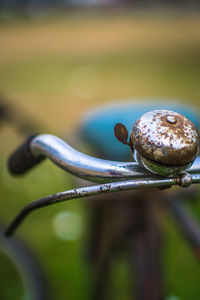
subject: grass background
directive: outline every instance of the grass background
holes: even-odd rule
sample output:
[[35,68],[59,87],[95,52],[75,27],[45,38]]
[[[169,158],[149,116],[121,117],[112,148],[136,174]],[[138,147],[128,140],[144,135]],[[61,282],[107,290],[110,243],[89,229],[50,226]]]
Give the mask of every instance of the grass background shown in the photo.
[[[39,122],[46,131],[62,136],[69,136],[87,111],[92,108],[114,100],[133,99],[177,99],[191,106],[195,105],[199,110],[200,88],[200,20],[198,12],[149,12],[139,11],[126,13],[117,11],[104,11],[97,13],[73,13],[44,19],[12,20],[0,23],[0,91],[12,104],[29,117]],[[88,299],[90,277],[85,258],[84,234],[77,242],[67,242],[59,239],[53,229],[53,221],[56,215],[63,211],[70,210],[80,213],[83,219],[83,226],[87,226],[87,214],[81,201],[75,200],[73,202],[65,203],[43,209],[33,214],[19,230],[18,235],[24,238],[38,256],[49,282],[53,299]],[[48,194],[71,188],[73,184],[72,178],[48,162],[22,178],[11,178],[6,169],[6,157],[23,138],[11,125],[2,124],[0,131],[1,144],[0,151],[0,189],[1,193],[0,210],[0,219],[6,224],[28,202]],[[190,250],[172,222],[168,219],[163,221],[166,231],[164,254],[166,270],[166,286],[170,295],[174,294],[184,300],[195,300],[200,298],[199,278],[200,269]],[[18,299],[16,280],[11,269],[5,266],[5,257],[2,256],[0,262],[0,290],[3,299]],[[116,287],[114,299],[128,299],[127,276],[127,267],[125,259],[121,257],[115,266],[118,276],[114,276],[112,285]],[[196,215],[200,218],[200,205],[196,202],[193,209]],[[13,288],[9,289],[9,283]]]

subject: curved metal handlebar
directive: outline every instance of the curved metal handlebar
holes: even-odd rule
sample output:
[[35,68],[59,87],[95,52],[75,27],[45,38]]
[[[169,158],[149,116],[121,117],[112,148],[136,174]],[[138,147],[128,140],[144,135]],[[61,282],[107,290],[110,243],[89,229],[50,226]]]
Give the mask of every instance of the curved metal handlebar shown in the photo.
[[54,163],[66,171],[74,175],[88,180],[94,182],[106,182],[117,181],[134,178],[139,178],[150,173],[146,171],[139,166],[138,163],[111,161],[97,158],[80,152],[71,147],[70,145],[61,139],[55,136],[47,134],[43,134],[35,137],[31,142],[30,147],[31,151],[34,156],[38,156],[43,155],[47,157]]
[[[135,162],[122,162],[106,160],[93,157],[82,153],[78,151],[73,148],[68,144],[61,139],[55,136],[47,134],[39,135],[32,139],[30,146],[31,151],[34,156],[38,157],[42,155],[46,156],[53,162],[60,167],[66,171],[83,178],[93,182],[108,182],[125,180],[132,179],[141,179],[139,178],[148,179],[159,177],[157,176],[139,166],[139,164]],[[200,157],[197,157],[195,161],[188,171],[188,173],[192,174],[200,172]]]

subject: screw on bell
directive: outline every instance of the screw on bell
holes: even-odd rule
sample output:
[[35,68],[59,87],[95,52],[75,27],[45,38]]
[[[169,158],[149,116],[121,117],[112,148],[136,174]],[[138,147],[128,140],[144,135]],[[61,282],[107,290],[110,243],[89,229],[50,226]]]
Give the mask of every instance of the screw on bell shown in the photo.
[[179,174],[187,170],[191,165],[198,154],[200,149],[199,140],[199,132],[192,122],[181,114],[167,110],[156,110],[145,113],[135,123],[132,128],[130,136],[130,142],[133,146],[135,151],[135,159],[141,166],[154,173],[166,176],[171,176],[174,174]]
[[169,115],[166,117],[167,122],[171,124],[176,124],[177,122],[177,120],[175,116]]

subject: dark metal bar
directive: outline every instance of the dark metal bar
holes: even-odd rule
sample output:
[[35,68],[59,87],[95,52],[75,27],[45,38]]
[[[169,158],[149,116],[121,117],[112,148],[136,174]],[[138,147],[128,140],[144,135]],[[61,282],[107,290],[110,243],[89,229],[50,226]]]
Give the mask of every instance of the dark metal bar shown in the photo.
[[58,193],[53,195],[48,196],[32,202],[25,206],[12,222],[7,229],[5,235],[10,236],[22,222],[26,217],[29,214],[34,210],[49,205],[69,200],[75,198],[79,198],[103,193],[123,191],[133,189],[139,189],[152,187],[167,186],[173,185],[180,184],[181,180],[177,177],[173,178],[158,178],[156,179],[142,179],[117,182],[108,183],[108,184],[97,185],[75,189]]
[[[6,231],[7,236],[11,235],[14,231],[31,211],[35,210],[41,207],[69,200],[74,198],[78,198],[95,195],[103,193],[124,191],[134,189],[142,189],[156,187],[169,187],[173,185],[182,185],[184,180],[183,176],[183,182],[181,176],[163,178],[163,177],[156,176],[155,178],[148,178],[122,181],[118,182],[113,182],[105,184],[95,185],[87,187],[79,188],[67,191],[62,192],[42,198],[31,203],[24,207],[20,213],[16,217],[10,225]],[[190,179],[191,183],[200,183],[200,174],[191,174]],[[187,187],[187,181],[186,184]]]

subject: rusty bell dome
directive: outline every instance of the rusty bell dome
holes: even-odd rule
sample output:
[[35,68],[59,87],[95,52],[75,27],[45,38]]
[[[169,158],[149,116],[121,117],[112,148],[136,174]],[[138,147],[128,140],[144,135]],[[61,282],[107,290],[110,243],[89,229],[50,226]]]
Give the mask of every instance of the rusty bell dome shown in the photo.
[[154,162],[166,165],[176,166],[190,164],[195,159],[199,152],[199,132],[192,122],[182,115],[173,111],[163,110],[155,110],[146,113],[139,118],[133,126],[131,133],[130,140],[136,151],[142,156]]

